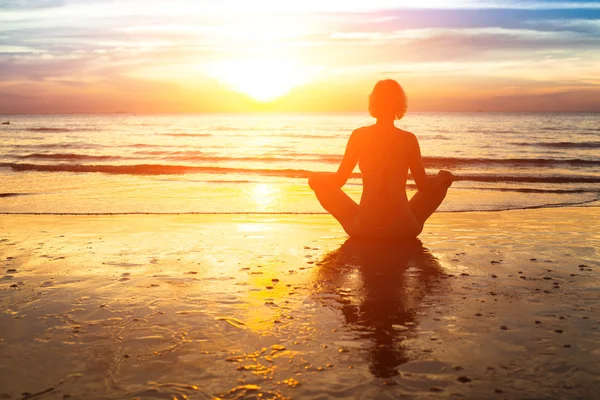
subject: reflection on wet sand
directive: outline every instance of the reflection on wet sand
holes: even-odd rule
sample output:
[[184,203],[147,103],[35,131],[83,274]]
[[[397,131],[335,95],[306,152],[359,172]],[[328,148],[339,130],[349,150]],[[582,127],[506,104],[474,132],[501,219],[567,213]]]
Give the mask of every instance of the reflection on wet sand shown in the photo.
[[409,361],[403,342],[417,334],[418,312],[422,308],[425,297],[441,290],[443,271],[438,261],[422,244],[418,239],[407,241],[378,241],[348,239],[341,247],[325,256],[319,264],[318,278],[322,283],[319,287],[320,294],[334,294],[337,304],[333,306],[340,309],[347,325],[350,330],[357,333],[358,337],[367,341],[369,370],[376,377],[389,377],[397,374],[397,367]]

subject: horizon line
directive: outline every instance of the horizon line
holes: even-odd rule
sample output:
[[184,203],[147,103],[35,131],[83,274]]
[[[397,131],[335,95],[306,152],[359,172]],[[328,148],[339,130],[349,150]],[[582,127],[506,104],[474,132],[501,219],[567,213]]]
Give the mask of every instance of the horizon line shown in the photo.
[[[112,111],[114,112],[99,111],[97,112],[6,112],[0,111],[0,116],[37,115],[134,115],[216,115],[214,114],[224,115],[272,114],[288,115],[291,114],[322,114],[326,115],[337,114],[363,114],[370,116],[368,111],[280,111],[259,110],[261,111],[196,111],[192,112],[188,111],[143,112]],[[513,111],[491,110],[448,110],[444,111],[438,110],[433,110],[409,111],[406,115],[414,114],[435,113],[462,114],[478,114],[482,113],[509,114],[546,114],[550,113],[571,114],[580,114],[584,113],[591,114],[600,114],[600,109],[598,110],[534,110]]]

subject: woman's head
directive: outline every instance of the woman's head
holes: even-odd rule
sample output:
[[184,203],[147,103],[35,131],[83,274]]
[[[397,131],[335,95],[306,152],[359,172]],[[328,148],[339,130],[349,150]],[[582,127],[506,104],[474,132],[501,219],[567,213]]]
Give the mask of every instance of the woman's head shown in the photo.
[[407,108],[407,98],[405,92],[397,81],[390,79],[378,81],[374,87],[369,97],[369,112],[374,118],[381,119],[400,119],[405,115]]

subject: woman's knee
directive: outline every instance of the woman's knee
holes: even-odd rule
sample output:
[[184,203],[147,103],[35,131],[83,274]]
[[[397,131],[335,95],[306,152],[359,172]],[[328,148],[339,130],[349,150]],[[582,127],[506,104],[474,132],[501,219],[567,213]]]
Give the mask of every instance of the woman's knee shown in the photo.
[[421,234],[424,228],[424,222],[421,222],[419,221],[416,232],[414,236],[415,238]]

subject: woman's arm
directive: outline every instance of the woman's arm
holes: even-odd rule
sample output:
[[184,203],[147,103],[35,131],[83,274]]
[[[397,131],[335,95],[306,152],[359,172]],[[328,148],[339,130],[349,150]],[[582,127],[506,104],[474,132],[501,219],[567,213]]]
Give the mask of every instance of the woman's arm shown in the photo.
[[413,179],[419,191],[425,191],[429,188],[428,182],[428,178],[423,165],[421,153],[419,144],[415,134],[409,133],[409,166],[411,173]]
[[336,173],[324,172],[316,172],[311,174],[309,178],[309,186],[314,190],[318,188],[332,188],[339,189],[346,183],[358,161],[359,146],[358,139],[358,135],[355,130],[351,135],[346,146],[346,150],[340,165]]
[[409,165],[412,176],[419,191],[426,191],[436,185],[443,185],[448,188],[452,184],[454,177],[451,172],[443,170],[439,171],[436,179],[429,178],[426,173],[424,168],[419,144],[415,134],[410,134],[409,157]]
[[344,155],[339,167],[335,175],[335,186],[341,188],[347,181],[351,175],[358,161],[359,151],[359,135],[357,131],[353,131],[348,141]]

